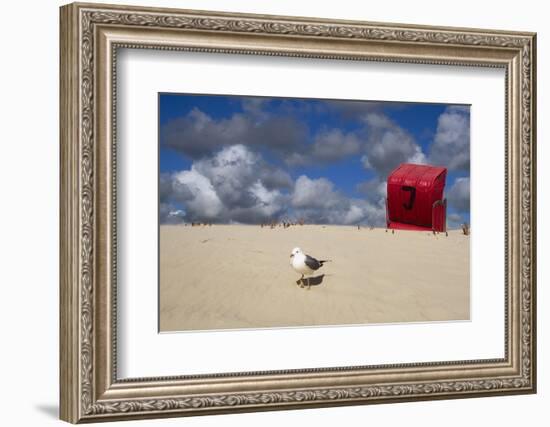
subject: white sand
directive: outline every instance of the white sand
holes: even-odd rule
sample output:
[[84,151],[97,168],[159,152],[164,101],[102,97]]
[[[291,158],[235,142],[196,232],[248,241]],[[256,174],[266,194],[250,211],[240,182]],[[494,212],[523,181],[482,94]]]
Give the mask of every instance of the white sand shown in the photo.
[[[271,229],[258,226],[222,225],[199,227],[162,225],[160,231],[160,331],[223,329],[429,321],[469,320],[469,238],[458,231],[450,231],[448,237],[425,232],[372,230],[354,227],[310,225]],[[299,276],[290,266],[290,252],[297,245],[306,253],[321,259],[333,260],[318,271],[324,275],[321,282],[306,291],[295,284]]]

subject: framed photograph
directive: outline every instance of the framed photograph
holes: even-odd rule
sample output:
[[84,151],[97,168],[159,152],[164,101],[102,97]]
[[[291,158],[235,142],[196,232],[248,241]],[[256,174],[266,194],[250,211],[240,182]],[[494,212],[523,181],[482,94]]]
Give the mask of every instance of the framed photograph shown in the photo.
[[61,8],[61,44],[60,121],[61,151],[60,418],[71,423],[529,393],[536,392],[536,212],[535,151],[536,35],[529,33],[89,4],[70,4]]

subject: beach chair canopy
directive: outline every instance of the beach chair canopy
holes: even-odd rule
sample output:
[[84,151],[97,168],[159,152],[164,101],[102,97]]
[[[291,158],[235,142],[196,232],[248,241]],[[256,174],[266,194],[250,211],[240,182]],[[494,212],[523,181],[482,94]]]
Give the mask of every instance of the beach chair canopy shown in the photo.
[[443,196],[447,172],[447,168],[425,165],[403,163],[391,172],[387,180],[387,192],[386,219],[388,228],[446,231],[446,202]]

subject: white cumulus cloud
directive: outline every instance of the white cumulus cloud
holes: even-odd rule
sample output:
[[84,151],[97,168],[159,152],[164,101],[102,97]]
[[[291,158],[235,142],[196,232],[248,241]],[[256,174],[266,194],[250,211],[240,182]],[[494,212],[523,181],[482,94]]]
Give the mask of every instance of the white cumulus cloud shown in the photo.
[[469,212],[470,206],[470,177],[463,177],[461,178],[457,178],[453,184],[447,192],[447,199],[450,206],[455,209],[459,212]]
[[314,223],[341,224],[348,224],[366,223],[374,225],[383,225],[385,214],[379,205],[372,203],[367,200],[350,198],[344,195],[335,189],[333,183],[325,178],[312,179],[303,175],[297,179],[291,201],[294,211],[298,218],[304,218],[307,222]]
[[384,114],[379,112],[373,112],[365,115],[363,119],[367,126],[367,142],[365,145],[365,152],[361,159],[362,163],[365,168],[374,170],[379,176],[384,178],[395,168],[400,164],[405,162],[426,164],[426,158],[421,148],[415,141],[412,135]]
[[[286,173],[267,164],[260,155],[241,145],[234,145],[222,149],[214,155],[194,162],[190,169],[161,177],[161,203],[172,207],[178,204],[185,206],[185,216],[178,215],[181,220],[196,221],[256,223],[272,219],[280,215],[286,207],[286,197],[280,189],[292,187],[292,180]],[[160,216],[167,221],[173,219],[169,215]]]
[[439,116],[438,121],[437,130],[430,151],[429,157],[432,164],[445,166],[450,170],[455,170],[470,171],[470,111],[469,107],[459,106],[452,106],[445,109],[444,113]]

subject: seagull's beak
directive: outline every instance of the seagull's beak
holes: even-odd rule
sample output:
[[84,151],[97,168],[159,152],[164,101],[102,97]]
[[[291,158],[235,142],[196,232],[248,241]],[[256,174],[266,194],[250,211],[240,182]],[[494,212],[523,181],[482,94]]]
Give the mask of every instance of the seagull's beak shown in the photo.
[[293,254],[291,254],[290,257],[291,258],[295,255]]

